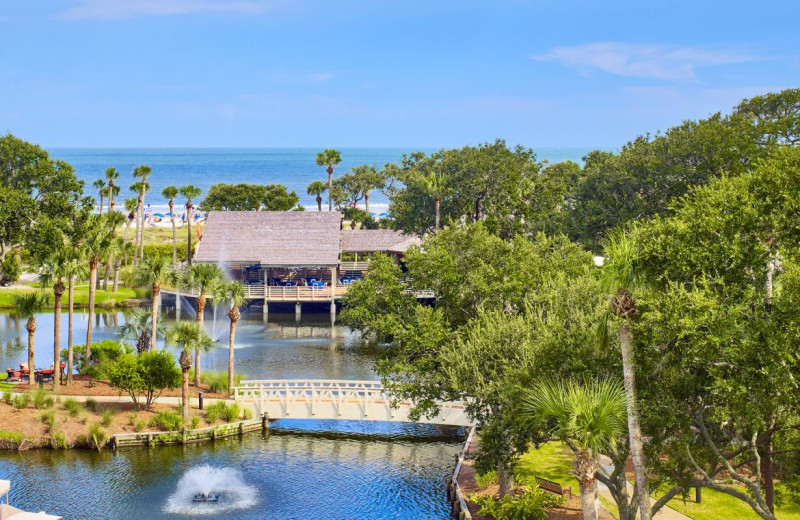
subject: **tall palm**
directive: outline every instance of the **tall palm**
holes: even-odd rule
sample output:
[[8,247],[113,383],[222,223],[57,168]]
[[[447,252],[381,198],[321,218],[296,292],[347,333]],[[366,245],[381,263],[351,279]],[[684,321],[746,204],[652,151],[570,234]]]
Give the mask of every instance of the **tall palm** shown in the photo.
[[196,322],[176,322],[167,330],[165,338],[168,345],[172,345],[178,347],[181,352],[179,361],[181,366],[183,378],[182,381],[182,414],[184,425],[189,425],[189,379],[188,374],[192,364],[191,351],[210,350],[213,346],[213,341],[205,332],[201,325]]
[[125,314],[125,322],[119,331],[119,337],[123,340],[131,340],[136,342],[136,350],[139,355],[145,352],[152,351],[154,338],[159,332],[164,337],[165,332],[164,325],[156,321],[156,327],[152,327],[153,321],[153,315],[144,308],[136,308]]
[[179,189],[171,185],[164,188],[161,193],[164,198],[168,199],[169,203],[169,209],[172,227],[173,249],[173,264],[177,266],[177,248],[176,229],[174,209],[174,202],[175,198],[179,193]]
[[127,249],[129,229],[132,223],[135,218],[135,213],[137,206],[137,198],[129,198],[125,200],[124,206],[126,211],[128,212],[126,225],[125,229],[124,240],[126,246],[124,254],[124,263],[127,267],[128,263],[128,253]]
[[340,151],[333,149],[325,149],[324,151],[320,152],[316,155],[316,164],[319,166],[327,166],[328,180],[329,206],[329,211],[332,211],[333,203],[331,196],[330,196],[333,191],[333,179],[334,167],[341,163],[341,155]]
[[15,312],[19,317],[27,319],[26,328],[28,332],[28,355],[29,385],[35,384],[34,343],[34,336],[36,329],[36,315],[42,312],[46,306],[50,303],[50,298],[49,293],[35,291],[19,294],[14,296],[14,306]]
[[114,239],[109,245],[105,259],[104,265],[103,288],[104,291],[108,289],[108,283],[111,267],[114,263],[115,258],[123,254],[124,254],[124,248],[120,242],[121,241],[116,240],[116,228],[127,220],[121,212],[109,212],[106,216],[106,223],[112,230],[114,235]]
[[320,181],[312,181],[307,187],[307,194],[316,196],[316,200],[318,207],[318,211],[322,212],[322,200],[323,202],[322,194],[328,190],[328,186],[324,182]]
[[74,319],[74,292],[76,281],[84,279],[88,276],[88,272],[78,251],[73,251],[72,254],[64,268],[64,272],[65,276],[68,280],[68,345],[67,368],[67,375],[66,386],[70,386],[73,378],[74,358],[74,339],[73,335]]
[[440,203],[441,197],[445,184],[445,177],[439,172],[432,171],[423,178],[424,185],[427,192],[434,197],[435,207],[435,230],[440,230]]
[[579,382],[572,381],[560,382],[544,381],[534,386],[527,394],[521,406],[522,419],[528,422],[555,419],[552,435],[566,442],[575,452],[574,472],[579,484],[584,520],[598,520],[596,473],[600,467],[599,459],[601,454],[614,453],[625,430],[627,400],[623,385],[613,380]]
[[86,363],[90,358],[93,330],[96,290],[96,282],[98,271],[98,266],[100,259],[105,257],[113,239],[113,229],[106,224],[106,217],[102,216],[93,216],[88,228],[87,237],[83,245],[84,255],[88,260],[89,268],[89,318],[87,330],[86,345]]
[[228,366],[228,391],[230,392],[234,384],[234,352],[235,336],[237,323],[241,317],[241,313],[240,308],[247,303],[243,287],[240,283],[231,280],[221,284],[217,293],[218,301],[227,303],[229,306],[228,316],[230,320],[229,347]]
[[111,248],[114,252],[113,257],[113,275],[112,292],[117,294],[118,290],[120,269],[122,264],[123,255],[127,257],[129,246],[122,237],[114,237]]
[[116,204],[116,198],[120,195],[121,191],[121,187],[117,185],[108,186],[106,190],[107,195],[109,199],[108,208],[109,206],[109,212],[113,212]]
[[150,256],[142,261],[137,267],[134,272],[134,278],[137,284],[146,285],[151,285],[152,289],[152,323],[155,325],[152,327],[150,349],[154,348],[156,344],[157,319],[160,296],[161,285],[174,279],[174,271],[173,266],[168,257],[162,256]]
[[187,185],[180,188],[178,192],[186,198],[185,208],[186,206],[187,228],[187,264],[191,265],[192,261],[192,237],[191,226],[192,218],[193,200],[200,196],[203,190],[192,185]]
[[[207,298],[209,294],[215,294],[222,283],[224,279],[224,274],[221,268],[216,264],[208,264],[202,263],[198,264],[190,265],[182,274],[180,281],[181,285],[190,290],[197,290],[199,294],[196,300],[196,321],[202,328],[204,320],[204,313],[207,302]],[[199,386],[201,373],[200,354],[200,350],[195,350],[195,367],[194,382],[195,386]]]
[[100,199],[99,210],[99,214],[103,214],[103,203],[106,183],[103,179],[96,179],[91,185],[98,191]]
[[[65,247],[59,251],[55,252],[51,255],[41,264],[40,275],[39,279],[43,287],[52,284],[54,299],[54,341],[53,345],[54,351],[54,360],[53,365],[54,369],[53,388],[54,393],[58,391],[59,385],[61,354],[61,324],[62,298],[66,288],[64,279],[70,275],[69,262],[71,262]],[[59,377],[55,377],[57,373]]]
[[114,167],[110,167],[105,170],[105,176],[108,183],[108,190],[109,196],[108,207],[108,211],[111,212],[114,210],[115,202],[115,196],[120,193],[120,187],[116,185],[116,182],[119,178],[119,174]]
[[137,230],[139,237],[139,258],[143,260],[144,242],[144,222],[145,194],[150,188],[146,178],[152,173],[152,169],[147,165],[140,165],[135,168],[133,172],[133,176],[138,179],[141,179],[141,183],[139,197],[139,208],[141,228]]
[[[619,233],[608,238],[604,246],[605,261],[602,270],[603,283],[612,294],[611,301],[611,310],[619,320],[619,336],[623,368],[624,384],[627,397],[627,413],[631,455],[634,468],[636,490],[638,494],[640,516],[641,520],[651,520],[650,495],[647,477],[639,413],[636,398],[635,365],[631,322],[637,311],[637,305],[633,292],[644,288],[644,281],[639,264],[636,245],[632,237],[624,233]],[[608,337],[605,333],[607,328],[603,325],[603,338]]]

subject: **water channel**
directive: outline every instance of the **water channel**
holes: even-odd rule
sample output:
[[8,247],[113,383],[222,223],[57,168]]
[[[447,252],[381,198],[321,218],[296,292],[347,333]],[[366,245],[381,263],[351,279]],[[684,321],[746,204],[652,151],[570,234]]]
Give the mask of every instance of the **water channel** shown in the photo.
[[[445,497],[445,479],[452,470],[452,458],[463,439],[461,429],[402,423],[295,420],[274,422],[269,434],[253,433],[241,438],[189,446],[132,449],[100,453],[83,450],[0,452],[0,478],[12,480],[11,504],[23,509],[58,513],[66,519],[163,519],[198,518],[215,514],[244,519],[445,519],[450,516]],[[271,314],[267,324],[258,309],[244,314],[237,330],[236,370],[254,379],[376,379],[372,366],[376,355],[362,345],[358,335],[341,326],[331,326],[329,314],[305,314],[298,324],[292,314]],[[25,321],[9,313],[0,313],[0,363],[11,368],[27,358]],[[202,366],[209,371],[227,369],[228,320],[222,309],[206,313],[206,327],[221,347],[206,355]],[[52,365],[52,313],[37,315],[36,366]],[[232,490],[219,504],[193,504],[186,491],[215,479]],[[96,322],[95,340],[116,339],[126,316],[121,312],[105,312],[92,317]],[[83,344],[89,316],[85,311],[76,311],[75,344]],[[66,312],[62,318],[63,343],[66,347]],[[184,309],[182,319],[193,319],[191,307]],[[167,320],[175,320],[175,309],[166,309]]]

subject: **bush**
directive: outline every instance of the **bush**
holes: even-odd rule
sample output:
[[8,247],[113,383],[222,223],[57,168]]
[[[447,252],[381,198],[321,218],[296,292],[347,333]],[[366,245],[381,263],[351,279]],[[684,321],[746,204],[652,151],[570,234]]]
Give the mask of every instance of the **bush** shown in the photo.
[[[206,371],[201,374],[201,383],[209,385],[209,391],[215,393],[229,393],[228,384],[228,376],[227,371],[222,371],[218,372],[214,371]],[[239,386],[244,375],[238,374],[234,374],[234,385]]]
[[127,392],[134,402],[139,405],[140,396],[144,395],[145,399],[144,408],[149,409],[150,405],[157,399],[166,388],[173,389],[181,385],[182,381],[182,373],[172,354],[166,351],[143,352],[139,357],[129,354],[123,355],[109,367],[108,374],[109,383],[114,388]]
[[12,400],[12,405],[17,409],[24,409],[28,407],[31,401],[31,397],[29,393],[25,393],[15,396]]
[[2,398],[5,403],[10,405],[12,402],[13,397],[11,392],[7,391],[5,391]]
[[52,432],[55,428],[56,419],[54,410],[47,410],[49,411],[42,412],[39,417],[42,422],[46,425],[48,432]]
[[[113,340],[104,340],[100,342],[92,344],[91,355],[91,363],[85,364],[85,345],[77,345],[73,347],[75,361],[75,365],[80,374],[97,379],[105,379],[107,370],[110,364],[114,362],[125,354],[132,353],[132,348],[126,344]],[[61,360],[66,361],[68,354],[68,350],[64,349],[61,353]]]
[[474,477],[477,488],[481,490],[485,489],[489,487],[498,482],[498,476],[496,471],[491,471],[480,475],[476,473]]
[[[145,244],[144,251],[145,258],[153,256],[166,256],[172,259],[173,250],[173,246],[172,242],[167,244]],[[178,261],[185,261],[187,257],[186,239],[185,232],[182,243],[179,236],[179,241],[177,249]],[[196,238],[193,236],[193,246],[196,242]]]
[[200,418],[198,416],[194,416],[191,420],[191,429],[193,430],[198,428],[200,422]]
[[139,418],[137,413],[133,413],[129,419],[129,423],[133,428],[135,432],[139,432],[143,430],[147,425],[147,421]]
[[106,430],[99,424],[94,423],[89,426],[87,436],[87,440],[95,447],[100,450],[105,446],[108,440],[108,434]]
[[75,398],[71,397],[64,398],[62,405],[64,410],[68,412],[70,416],[75,417],[79,415],[83,410],[83,408],[79,402]]
[[104,427],[109,427],[113,421],[114,415],[115,417],[115,412],[111,409],[105,409],[102,414],[101,423]]
[[48,392],[42,388],[38,388],[33,394],[32,398],[34,405],[35,409],[48,409],[54,407],[54,398],[50,396]]
[[[218,401],[206,407],[206,416],[208,421],[212,424],[218,420],[223,419],[227,422],[233,422],[238,420],[242,412],[238,404],[234,403],[230,405],[227,404],[223,401]],[[250,417],[252,417],[252,412],[250,412]]]
[[67,449],[70,447],[65,434],[62,432],[56,432],[51,438],[51,447],[56,450],[61,449]]
[[252,409],[248,408],[244,408],[242,411],[242,418],[245,420],[249,420],[253,418],[253,413]]
[[537,488],[533,488],[526,491],[518,499],[508,495],[500,499],[496,499],[492,496],[484,496],[472,495],[468,498],[479,506],[481,515],[490,515],[496,520],[547,520],[546,510],[563,504],[566,499]]
[[87,398],[85,401],[84,406],[89,410],[93,412],[96,412],[98,408],[98,404],[96,400],[92,398]]
[[6,255],[6,256],[0,263],[0,282],[15,283],[20,279],[21,271],[21,261],[13,252]]
[[162,411],[155,414],[150,420],[150,424],[166,431],[176,431],[182,429],[183,424],[183,420],[181,416],[174,412],[168,411]]

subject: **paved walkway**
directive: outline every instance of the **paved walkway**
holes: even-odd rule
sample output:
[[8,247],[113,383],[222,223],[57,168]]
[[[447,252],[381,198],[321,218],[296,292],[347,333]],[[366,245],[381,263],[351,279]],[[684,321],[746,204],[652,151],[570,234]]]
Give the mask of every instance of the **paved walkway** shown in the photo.
[[[667,506],[663,506],[653,517],[655,520],[692,520],[691,518]],[[598,482],[598,486],[599,494],[608,501],[614,504],[614,500],[611,493],[605,484]],[[610,464],[603,464],[603,468],[609,473],[613,472],[613,466]],[[633,484],[628,483],[628,492],[631,497],[633,493]],[[655,504],[656,500],[651,497],[650,500],[651,505]]]

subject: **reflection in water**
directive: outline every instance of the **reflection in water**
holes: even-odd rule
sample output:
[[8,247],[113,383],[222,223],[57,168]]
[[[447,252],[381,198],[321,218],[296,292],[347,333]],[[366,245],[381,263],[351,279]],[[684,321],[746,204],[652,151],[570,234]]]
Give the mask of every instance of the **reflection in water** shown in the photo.
[[0,474],[13,481],[11,502],[22,509],[55,511],[67,520],[83,518],[104,519],[155,519],[182,518],[163,510],[180,479],[188,472],[205,464],[240,471],[243,481],[257,490],[258,502],[247,509],[237,510],[234,517],[245,520],[267,518],[296,519],[317,518],[354,519],[447,519],[448,511],[445,495],[445,478],[452,470],[452,455],[459,447],[457,438],[421,442],[404,437],[328,439],[314,436],[249,434],[244,437],[210,444],[123,450],[115,454],[73,450],[68,452],[37,451],[0,454]]

